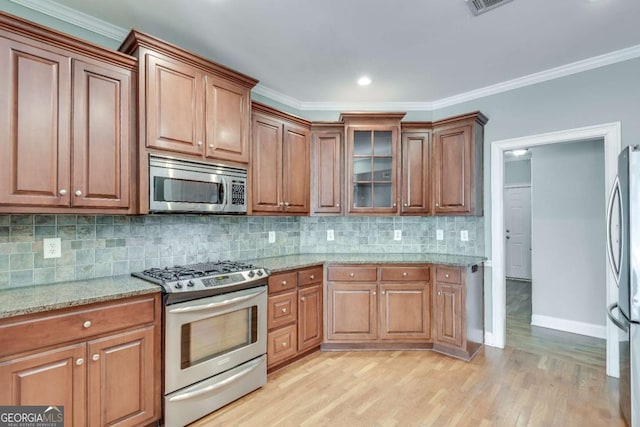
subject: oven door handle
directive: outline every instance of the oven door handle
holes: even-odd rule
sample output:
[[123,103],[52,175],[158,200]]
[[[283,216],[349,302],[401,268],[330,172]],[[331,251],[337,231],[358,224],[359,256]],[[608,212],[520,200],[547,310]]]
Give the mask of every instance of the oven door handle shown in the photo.
[[267,291],[264,289],[257,292],[252,293],[248,295],[233,298],[219,302],[208,303],[208,304],[193,305],[185,307],[170,309],[169,313],[177,314],[190,312],[207,310],[220,307],[234,304],[251,299]]
[[231,383],[247,375],[260,366],[263,360],[259,359],[256,359],[245,369],[233,375],[226,379],[196,391],[187,392],[179,394],[168,399],[171,402],[176,402],[191,399],[206,394],[210,393]]

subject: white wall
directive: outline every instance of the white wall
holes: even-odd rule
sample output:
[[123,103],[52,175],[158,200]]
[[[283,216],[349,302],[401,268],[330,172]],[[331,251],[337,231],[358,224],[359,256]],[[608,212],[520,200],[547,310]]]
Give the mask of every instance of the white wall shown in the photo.
[[531,165],[532,203],[532,324],[596,336],[604,337],[606,316],[604,308],[606,286],[604,249],[606,238],[604,195],[604,147],[603,140],[556,144],[533,148]]

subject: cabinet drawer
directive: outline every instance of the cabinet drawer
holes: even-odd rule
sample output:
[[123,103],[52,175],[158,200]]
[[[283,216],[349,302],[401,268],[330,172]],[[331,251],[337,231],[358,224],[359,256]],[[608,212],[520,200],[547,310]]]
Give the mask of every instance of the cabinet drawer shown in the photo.
[[393,267],[381,267],[381,281],[419,281],[430,282],[430,269],[428,266],[422,267],[405,267],[397,266]]
[[377,268],[375,267],[342,266],[332,266],[328,268],[328,280],[330,281],[371,282],[377,281]]
[[442,282],[456,284],[461,284],[461,272],[459,268],[453,267],[446,267],[438,266],[436,270],[436,282]]
[[273,296],[269,296],[268,301],[268,308],[267,312],[268,319],[267,324],[269,329],[275,328],[295,322],[297,315],[297,291],[293,291]]
[[295,356],[297,353],[297,332],[296,325],[291,325],[269,332],[268,334],[267,365],[271,366]]
[[0,357],[7,355],[60,343],[80,340],[106,333],[154,322],[155,318],[155,297],[147,297],[143,299],[125,300],[98,306],[89,306],[68,311],[55,311],[24,320],[16,319],[0,326]]
[[322,283],[323,275],[323,267],[321,266],[305,269],[298,272],[298,283],[300,287],[307,286],[313,284]]
[[297,286],[297,272],[286,272],[288,273],[283,273],[271,275],[268,280],[268,288],[269,294],[277,293],[296,288]]

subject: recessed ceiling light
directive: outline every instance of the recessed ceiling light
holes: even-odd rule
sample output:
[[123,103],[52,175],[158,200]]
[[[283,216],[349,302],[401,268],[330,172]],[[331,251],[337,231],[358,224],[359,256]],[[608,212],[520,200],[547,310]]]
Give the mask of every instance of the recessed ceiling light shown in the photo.
[[515,149],[517,150],[513,150],[512,153],[515,156],[520,156],[525,155],[528,151],[528,149]]
[[359,86],[366,86],[371,84],[372,80],[367,76],[363,76],[359,78],[357,82]]

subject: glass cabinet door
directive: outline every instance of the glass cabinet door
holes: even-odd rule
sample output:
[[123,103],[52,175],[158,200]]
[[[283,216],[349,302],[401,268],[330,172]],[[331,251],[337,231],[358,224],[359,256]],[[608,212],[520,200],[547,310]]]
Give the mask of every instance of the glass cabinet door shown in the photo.
[[395,180],[394,161],[394,145],[395,132],[391,130],[353,130],[353,141],[352,172],[352,208],[365,209],[394,209],[394,184]]

